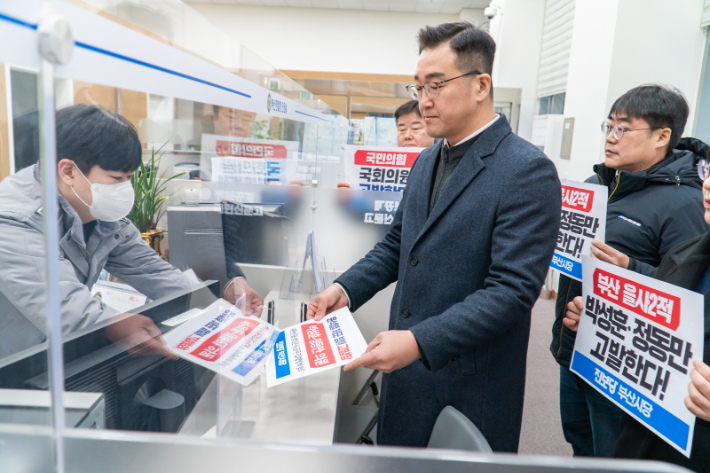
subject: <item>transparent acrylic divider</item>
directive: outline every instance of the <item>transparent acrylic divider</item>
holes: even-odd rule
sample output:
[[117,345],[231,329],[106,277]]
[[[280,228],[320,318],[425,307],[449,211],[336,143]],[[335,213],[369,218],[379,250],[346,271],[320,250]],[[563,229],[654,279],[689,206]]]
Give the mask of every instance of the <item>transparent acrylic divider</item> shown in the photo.
[[[12,103],[6,127],[0,130],[0,173],[13,190],[31,188],[33,192],[1,205],[14,211],[30,210],[20,221],[0,211],[0,301],[4,326],[0,346],[0,408],[7,415],[0,426],[0,471],[62,471],[62,454],[66,451],[67,471],[90,471],[100,465],[111,471],[189,471],[219,468],[226,464],[270,471],[277,467],[328,471],[336,461],[347,470],[436,470],[446,460],[461,469],[484,461],[473,456],[381,449],[364,455],[332,444],[336,421],[340,371],[332,370],[266,390],[264,375],[248,386],[237,385],[203,366],[168,354],[160,340],[225,296],[229,268],[240,266],[253,293],[276,305],[276,324],[285,327],[298,323],[301,305],[369,251],[386,233],[385,217],[374,219],[396,205],[401,194],[335,189],[343,174],[343,145],[356,139],[348,120],[208,22],[179,0],[84,0],[27,0],[20,2],[0,2],[0,59],[5,97]],[[77,125],[87,109],[98,112],[74,134],[99,146],[108,137],[106,156],[136,156],[145,166],[131,182],[142,219],[98,222],[93,230],[83,226],[94,216],[67,189],[71,187],[87,201],[92,195],[89,183],[101,182],[95,167],[86,165],[84,181],[73,163],[43,163],[75,184],[41,181],[38,133],[44,123],[43,152],[53,146],[47,128],[54,100],[58,130]],[[37,48],[39,24],[55,14],[65,19],[74,38],[74,51],[68,63],[40,73],[41,59]],[[106,264],[115,285],[113,298],[90,295],[104,262],[85,258],[99,248],[115,259]],[[46,269],[59,261],[62,287],[71,287],[71,297],[60,291],[61,315],[45,303],[60,285],[59,275]],[[242,215],[254,220],[231,235],[223,227],[222,218]],[[293,301],[277,299],[284,279],[301,281]],[[114,135],[131,136],[129,152],[115,153]],[[50,346],[63,354],[63,370],[47,362]],[[238,247],[233,261],[227,261],[224,236]],[[54,415],[55,429],[51,428],[50,408],[64,409],[65,425]],[[62,333],[50,332],[48,314],[63,327]],[[261,235],[251,233],[258,221],[271,223]],[[267,453],[258,442],[237,444],[233,439],[248,439],[271,444]],[[28,230],[16,235],[8,230],[11,226]],[[88,132],[103,122],[104,132]],[[520,463],[502,456],[497,462]],[[486,458],[481,471],[496,459]],[[41,83],[46,96],[36,96]]]

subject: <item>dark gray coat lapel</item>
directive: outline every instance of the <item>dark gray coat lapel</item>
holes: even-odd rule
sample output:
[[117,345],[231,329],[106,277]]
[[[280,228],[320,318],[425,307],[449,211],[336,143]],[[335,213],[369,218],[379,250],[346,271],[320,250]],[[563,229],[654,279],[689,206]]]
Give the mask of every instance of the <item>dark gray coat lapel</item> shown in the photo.
[[422,229],[428,218],[429,201],[431,197],[432,185],[437,162],[441,153],[442,142],[424,152],[430,151],[427,158],[422,160],[422,177],[419,183],[416,196],[417,207],[416,210],[416,228]]
[[459,196],[485,167],[483,159],[493,154],[502,140],[512,131],[504,117],[500,117],[490,128],[484,131],[466,153],[443,190],[434,208],[428,218],[425,216],[428,208],[435,165],[439,157],[442,144],[437,149],[437,155],[427,163],[424,175],[423,184],[426,188],[426,192],[420,192],[418,210],[420,222],[424,211],[424,225],[421,229],[415,241],[415,245],[439,219]]

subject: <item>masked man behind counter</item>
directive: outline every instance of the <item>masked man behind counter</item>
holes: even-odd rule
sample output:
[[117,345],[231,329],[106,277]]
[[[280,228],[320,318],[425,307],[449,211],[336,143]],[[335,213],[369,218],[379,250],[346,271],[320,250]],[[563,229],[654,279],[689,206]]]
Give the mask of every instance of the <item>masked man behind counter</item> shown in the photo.
[[[110,308],[91,296],[90,290],[104,269],[154,299],[188,288],[192,285],[182,272],[161,259],[141,238],[138,230],[126,217],[133,206],[134,194],[130,179],[140,163],[142,153],[140,140],[132,124],[122,116],[109,112],[98,106],[76,105],[58,111],[56,115],[58,172],[60,256],[60,277],[62,332],[66,334],[117,315],[118,311]],[[39,165],[35,164],[0,182],[0,321],[0,358],[7,356],[45,341],[47,330],[46,320],[45,255],[42,218],[43,204]],[[106,331],[113,340],[122,339],[129,332],[143,331],[150,340],[161,333],[146,316],[134,316]]]

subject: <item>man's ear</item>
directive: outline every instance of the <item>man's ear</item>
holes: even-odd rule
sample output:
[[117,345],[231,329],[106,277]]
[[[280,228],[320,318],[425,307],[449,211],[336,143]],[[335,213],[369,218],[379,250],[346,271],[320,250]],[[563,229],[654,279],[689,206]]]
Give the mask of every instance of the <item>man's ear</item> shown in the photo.
[[63,159],[59,161],[57,170],[58,178],[70,187],[73,187],[75,180],[78,174],[78,170],[76,170],[74,163],[68,159]]
[[663,149],[667,148],[669,142],[671,138],[672,132],[670,128],[662,128],[664,129],[657,130],[658,134],[655,147],[658,148],[663,148]]
[[478,84],[479,89],[477,95],[477,101],[481,102],[487,98],[490,94],[492,80],[490,74],[481,74],[474,77],[474,81]]

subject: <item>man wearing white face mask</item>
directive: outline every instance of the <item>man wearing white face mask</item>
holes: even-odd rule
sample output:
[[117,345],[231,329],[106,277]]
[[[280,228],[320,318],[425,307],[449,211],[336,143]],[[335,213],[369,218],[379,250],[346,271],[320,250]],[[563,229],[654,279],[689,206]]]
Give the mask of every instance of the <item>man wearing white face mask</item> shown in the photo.
[[[136,130],[125,118],[96,106],[77,105],[57,111],[57,163],[60,212],[58,219],[60,238],[60,288],[62,299],[62,331],[66,334],[117,315],[118,311],[110,308],[91,296],[90,289],[104,269],[154,299],[189,288],[191,284],[181,271],[161,259],[141,238],[138,229],[125,218],[133,206],[134,198],[131,177],[140,164],[142,149]],[[0,322],[0,358],[46,341],[45,261],[42,217],[43,207],[39,165],[33,165],[0,182]],[[136,336],[153,353],[169,354],[159,341],[160,332],[147,317],[134,316],[108,327],[106,335],[115,341]]]

